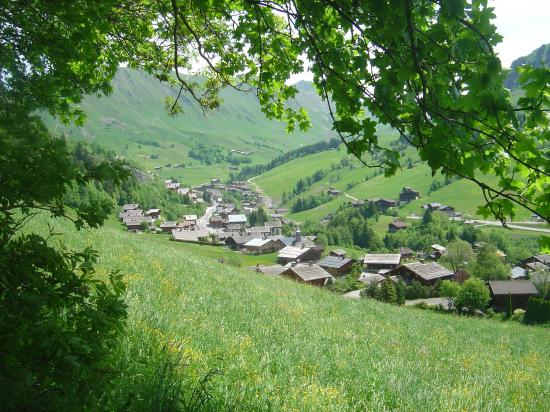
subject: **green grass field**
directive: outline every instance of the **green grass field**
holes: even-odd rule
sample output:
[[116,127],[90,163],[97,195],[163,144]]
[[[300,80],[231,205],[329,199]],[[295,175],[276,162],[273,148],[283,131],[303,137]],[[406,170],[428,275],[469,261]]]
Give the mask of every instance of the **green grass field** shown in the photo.
[[[208,391],[213,397],[213,410],[333,411],[356,410],[483,410],[500,411],[519,410],[546,411],[550,406],[550,362],[547,355],[550,351],[549,329],[528,327],[517,324],[444,315],[414,309],[400,308],[372,301],[350,301],[324,290],[219,264],[185,245],[167,241],[163,236],[129,234],[111,225],[101,229],[76,232],[64,223],[53,221],[65,245],[78,248],[92,246],[100,252],[99,275],[103,276],[111,270],[120,269],[128,282],[129,319],[125,338],[117,351],[117,367],[125,372],[111,383],[120,405],[131,404],[135,409],[166,408],[166,396],[184,398],[208,372],[219,371],[209,380]],[[46,218],[31,222],[29,229],[44,231]],[[167,359],[167,367],[155,366],[160,358]]]

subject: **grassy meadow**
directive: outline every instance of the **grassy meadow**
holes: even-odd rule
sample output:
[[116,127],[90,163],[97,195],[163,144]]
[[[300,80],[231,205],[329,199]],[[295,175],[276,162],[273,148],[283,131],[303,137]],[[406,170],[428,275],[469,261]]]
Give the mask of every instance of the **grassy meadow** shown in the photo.
[[[121,270],[128,284],[129,319],[126,333],[119,347],[114,350],[114,362],[119,370],[105,399],[107,409],[158,410],[194,409],[267,411],[426,410],[482,410],[501,411],[518,410],[547,411],[550,406],[550,339],[549,330],[516,324],[438,314],[414,309],[396,307],[373,301],[351,301],[327,291],[221,264],[186,245],[168,241],[163,236],[130,234],[111,224],[101,229],[76,231],[64,222],[46,219],[42,216],[29,224],[28,229],[44,232],[48,221],[62,235],[49,241],[75,248],[91,246],[100,252],[98,276],[105,276],[112,270]],[[203,382],[206,390],[193,392]]]
[[[477,208],[484,202],[481,190],[473,183],[463,179],[444,185],[439,189],[429,193],[430,187],[435,180],[443,185],[444,179],[440,174],[433,176],[430,168],[424,164],[418,164],[410,169],[404,168],[391,177],[380,175],[374,176],[371,169],[360,166],[358,161],[345,153],[344,149],[340,149],[307,156],[284,164],[254,178],[254,182],[269,196],[278,201],[281,197],[283,190],[290,191],[299,179],[313,174],[317,170],[322,169],[329,170],[331,164],[338,164],[342,158],[347,157],[352,166],[333,170],[298,196],[305,197],[326,191],[330,187],[334,187],[357,199],[380,198],[398,199],[399,193],[403,187],[411,187],[420,192],[421,198],[397,209],[400,216],[405,217],[411,214],[422,214],[421,206],[428,202],[438,202],[452,206],[458,211],[473,217],[482,218],[477,212]],[[288,217],[297,222],[321,219],[329,213],[335,212],[343,203],[351,201],[350,197],[341,196],[312,209],[288,215]],[[514,221],[524,221],[529,219],[530,212],[518,208]],[[483,178],[492,183],[496,183],[496,177],[487,176]],[[295,198],[285,205],[290,206]]]

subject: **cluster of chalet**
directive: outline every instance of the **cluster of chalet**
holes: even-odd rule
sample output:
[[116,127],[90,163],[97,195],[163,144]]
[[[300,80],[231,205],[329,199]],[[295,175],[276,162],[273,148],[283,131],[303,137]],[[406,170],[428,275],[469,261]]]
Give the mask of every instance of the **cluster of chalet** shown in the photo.
[[139,231],[145,226],[151,226],[156,220],[160,218],[160,209],[149,209],[144,211],[140,208],[138,204],[126,204],[122,206],[122,210],[119,214],[119,218],[126,227],[128,231],[135,232]]
[[539,272],[550,273],[550,254],[540,254],[538,255],[534,255],[522,261],[519,265],[512,268],[511,273],[511,279],[526,279],[534,274]]
[[[282,216],[271,214],[271,221],[265,222],[263,226],[257,226],[249,227],[248,222],[249,215],[258,209],[263,200],[259,193],[251,189],[247,182],[234,182],[227,186],[220,183],[219,179],[212,179],[210,183],[202,185],[199,188],[208,191],[215,200],[212,213],[199,224],[183,228],[179,227],[172,229],[172,238],[177,241],[216,244],[227,244],[230,248],[247,253],[273,253],[285,246],[277,242],[277,237],[281,236],[283,220]],[[223,201],[222,192],[238,192],[243,200],[241,201],[242,212],[238,210],[235,204]]]
[[258,272],[273,276],[283,276],[288,277],[300,282],[316,286],[324,286],[331,280],[336,278],[345,276],[351,269],[352,265],[356,263],[356,260],[346,257],[346,252],[343,250],[333,250],[326,256],[321,258],[323,247],[315,244],[315,237],[309,236],[302,236],[298,228],[294,237],[286,237],[279,236],[277,240],[286,245],[278,251],[277,264],[262,266],[258,265],[252,268]]
[[181,195],[185,195],[189,197],[193,202],[198,203],[205,203],[203,196],[204,192],[204,188],[200,186],[190,187],[183,187],[181,183],[169,179],[163,181],[167,190],[175,192]]
[[234,149],[232,149],[228,152],[232,153],[247,156],[249,156],[253,154],[253,152],[249,151],[245,151]]

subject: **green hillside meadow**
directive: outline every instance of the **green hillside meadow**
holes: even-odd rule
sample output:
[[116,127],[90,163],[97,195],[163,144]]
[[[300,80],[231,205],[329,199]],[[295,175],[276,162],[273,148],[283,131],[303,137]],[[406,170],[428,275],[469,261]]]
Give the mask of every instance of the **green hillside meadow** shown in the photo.
[[[232,149],[253,152],[251,159],[253,163],[264,163],[287,151],[336,136],[332,131],[326,106],[321,100],[310,82],[299,82],[296,86],[299,92],[295,100],[289,103],[295,107],[306,107],[313,127],[307,132],[286,133],[286,123],[267,119],[261,111],[255,94],[226,89],[221,92],[222,103],[219,108],[205,114],[187,94],[181,97],[182,113],[174,117],[169,116],[165,104],[165,98],[169,95],[176,96],[176,91],[145,73],[127,68],[120,68],[113,82],[113,93],[107,97],[87,96],[81,105],[87,116],[87,123],[82,127],[66,127],[48,120],[50,127],[57,132],[63,132],[71,138],[97,144],[135,163],[145,170],[152,170],[156,167],[163,167],[156,173],[166,178],[175,177],[189,184],[203,183],[214,177],[227,178],[229,171],[227,163],[207,165],[189,157],[187,152],[198,144],[218,145],[225,151]],[[185,164],[186,168],[174,168],[173,164]],[[146,159],[152,154],[157,155],[159,159]],[[151,141],[159,145],[146,144]]]
[[99,275],[104,276],[113,269],[121,270],[128,284],[127,301],[129,305],[128,330],[116,354],[116,366],[123,371],[112,384],[116,402],[135,410],[171,410],[171,405],[158,403],[182,391],[189,394],[206,375],[211,410],[272,410],[305,411],[380,410],[483,410],[502,411],[521,410],[544,411],[550,409],[550,342],[548,329],[528,327],[519,324],[435,314],[427,311],[392,306],[372,301],[351,301],[324,290],[227,266],[197,255],[185,245],[167,241],[165,236],[128,234],[114,223],[98,230],[75,231],[64,222],[42,218],[34,220],[27,228],[44,233],[46,220],[62,235],[63,243],[72,248],[91,246],[100,252]]
[[[421,163],[410,169],[405,167],[393,176],[387,177],[383,175],[373,176],[375,169],[364,167],[341,147],[339,149],[306,156],[281,165],[254,178],[254,182],[259,185],[266,194],[277,201],[281,198],[283,190],[290,192],[298,180],[312,174],[319,169],[329,170],[331,165],[339,163],[342,158],[348,158],[352,166],[334,170],[321,180],[315,183],[299,196],[304,197],[327,191],[330,187],[334,187],[353,197],[360,199],[379,198],[398,199],[399,193],[403,187],[411,187],[420,192],[422,198],[398,209],[399,214],[403,217],[412,214],[420,214],[422,205],[429,202],[438,202],[455,207],[457,211],[476,217],[481,218],[477,213],[477,208],[484,203],[482,192],[473,182],[461,179],[428,194],[432,181],[443,183],[444,179],[441,174],[432,175],[431,169],[425,164]],[[349,197],[341,196],[329,202],[312,209],[288,215],[293,220],[299,222],[321,219],[328,214],[337,211],[341,204],[350,201]],[[529,220],[530,213],[526,210],[518,209],[515,221]],[[484,176],[485,181],[496,183],[496,177]],[[286,206],[290,205],[296,198],[293,198]],[[352,188],[347,187],[351,182]]]

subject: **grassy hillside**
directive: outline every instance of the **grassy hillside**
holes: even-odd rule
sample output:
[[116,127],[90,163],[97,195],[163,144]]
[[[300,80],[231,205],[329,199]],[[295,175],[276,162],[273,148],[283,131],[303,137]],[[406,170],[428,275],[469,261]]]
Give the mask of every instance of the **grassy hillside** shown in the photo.
[[[220,371],[211,379],[209,391],[216,401],[215,410],[334,410],[549,410],[550,372],[548,330],[507,323],[442,315],[414,309],[400,308],[370,301],[350,301],[321,289],[300,285],[292,281],[238,270],[198,256],[181,244],[166,241],[162,236],[128,234],[115,227],[75,232],[64,224],[54,222],[55,229],[63,234],[62,241],[70,247],[92,246],[100,251],[100,275],[119,268],[128,282],[129,321],[127,334],[118,353],[121,369],[126,372],[113,383],[119,404],[144,409],[163,406],[164,397],[181,390],[174,382],[194,385],[210,371]],[[161,355],[169,359],[173,368],[155,368],[151,366]],[[44,230],[43,220],[30,225],[32,229]]]
[[[83,101],[82,106],[88,118],[87,123],[81,128],[63,126],[50,122],[50,126],[58,131],[62,131],[73,138],[94,142],[137,163],[147,170],[151,170],[156,166],[163,166],[163,170],[157,173],[165,177],[175,177],[194,183],[203,182],[212,177],[228,177],[228,164],[209,166],[188,157],[189,150],[199,143],[218,145],[225,151],[232,149],[254,152],[252,162],[264,162],[286,151],[333,136],[326,107],[317,94],[310,82],[300,82],[296,87],[301,91],[291,104],[307,108],[312,124],[311,130],[306,133],[298,132],[287,134],[283,122],[267,120],[261,112],[255,94],[226,89],[220,94],[223,102],[219,108],[209,113],[204,114],[191,99],[184,95],[181,102],[185,112],[173,118],[168,115],[165,106],[166,95],[174,95],[175,91],[142,72],[121,67],[113,82],[114,93],[108,97],[98,98],[92,95]],[[167,163],[175,164],[186,163],[186,169],[165,167]],[[152,154],[158,155],[158,159],[144,159]],[[151,141],[159,145],[146,144]]]
[[[339,163],[342,158],[347,157],[350,161],[352,166],[334,170],[321,180],[299,195],[303,197],[326,191],[330,187],[336,187],[351,196],[359,199],[378,198],[398,199],[399,193],[404,186],[412,187],[420,192],[421,198],[399,209],[400,215],[417,214],[421,213],[421,206],[428,202],[437,202],[453,206],[459,211],[472,216],[476,216],[478,206],[483,204],[482,192],[475,184],[466,180],[458,180],[428,194],[433,181],[444,182],[444,178],[440,174],[433,176],[428,166],[420,163],[411,169],[404,168],[391,177],[387,178],[382,175],[372,177],[375,170],[360,166],[359,162],[341,149],[312,155],[286,163],[253,179],[270,197],[279,200],[283,191],[290,191],[299,179],[312,174],[317,170],[322,169],[329,170],[331,165]],[[352,200],[346,196],[341,196],[316,208],[289,215],[291,219],[300,222],[307,220],[317,220],[338,209],[341,204]],[[527,211],[519,208],[515,220],[519,221],[528,219],[531,214]],[[496,183],[496,177],[486,176],[488,182]]]

